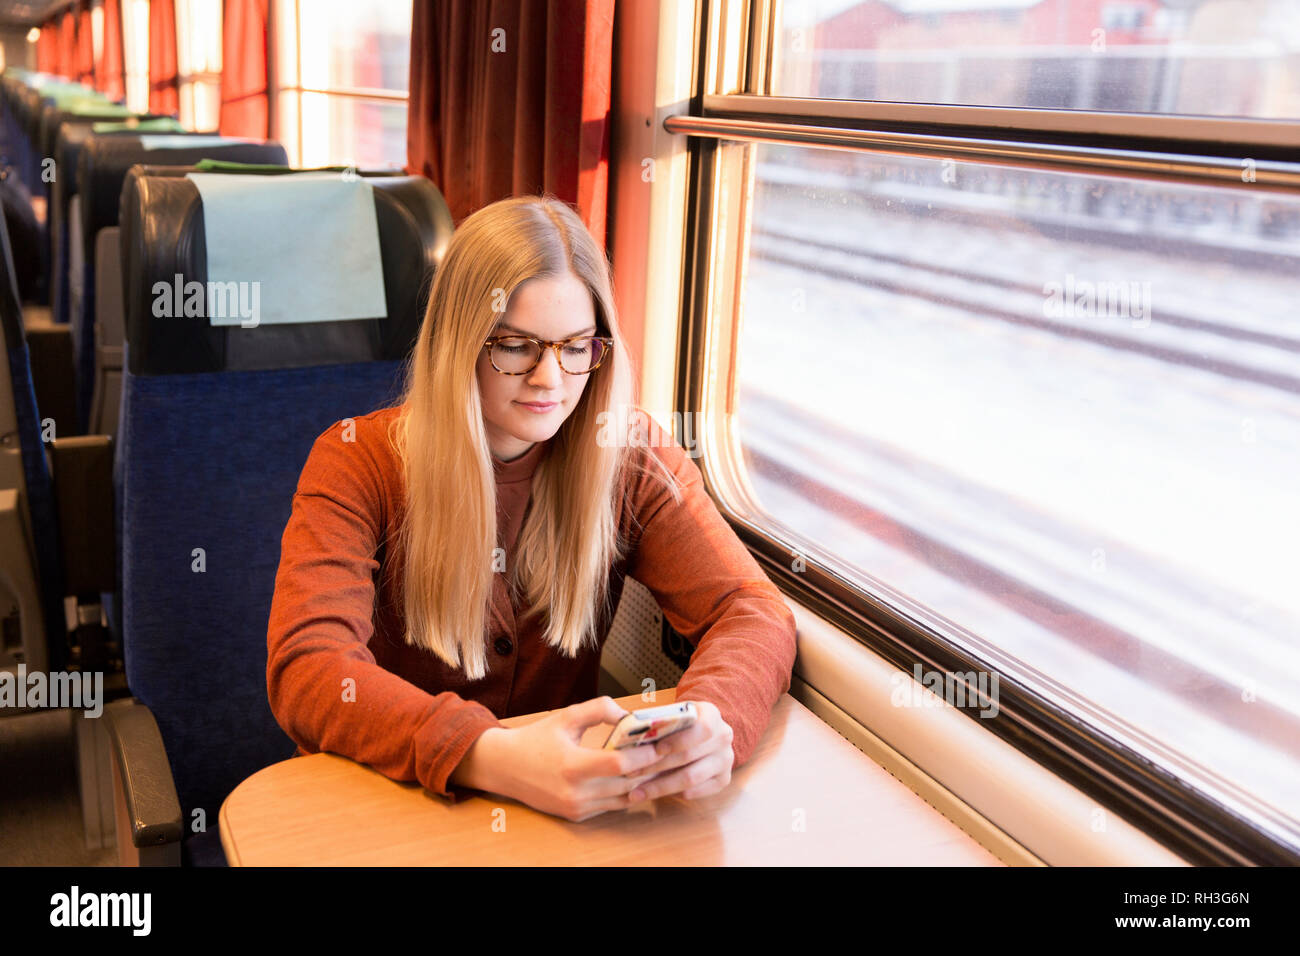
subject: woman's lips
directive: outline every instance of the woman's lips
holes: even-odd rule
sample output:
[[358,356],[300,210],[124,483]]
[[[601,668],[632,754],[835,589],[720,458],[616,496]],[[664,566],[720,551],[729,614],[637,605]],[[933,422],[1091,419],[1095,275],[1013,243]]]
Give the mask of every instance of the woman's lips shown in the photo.
[[526,409],[532,412],[540,414],[548,412],[556,407],[559,403],[553,402],[542,403],[520,402],[516,402]]

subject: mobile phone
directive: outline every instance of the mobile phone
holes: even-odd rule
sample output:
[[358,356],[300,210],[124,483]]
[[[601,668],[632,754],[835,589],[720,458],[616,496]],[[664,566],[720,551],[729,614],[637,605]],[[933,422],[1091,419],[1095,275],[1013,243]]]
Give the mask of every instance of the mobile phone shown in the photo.
[[696,722],[697,714],[694,704],[690,701],[633,711],[625,715],[613,729],[602,749],[619,749],[657,741],[692,726]]

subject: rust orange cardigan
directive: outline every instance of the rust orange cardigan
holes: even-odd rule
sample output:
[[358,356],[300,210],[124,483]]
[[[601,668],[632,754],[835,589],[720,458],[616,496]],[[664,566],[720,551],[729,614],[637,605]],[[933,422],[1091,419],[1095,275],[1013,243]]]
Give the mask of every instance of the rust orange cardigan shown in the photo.
[[[394,543],[405,500],[400,460],[388,440],[388,427],[400,410],[395,406],[331,427],[316,439],[301,475],[283,541],[268,629],[267,691],[274,716],[302,753],[329,752],[344,755],[399,781],[416,780],[430,791],[457,801],[473,791],[449,784],[447,779],[481,733],[505,717],[564,707],[596,696],[600,653],[590,647],[572,659],[543,642],[541,620],[516,618],[503,574],[496,577],[488,620],[486,678],[471,681],[432,654],[405,643],[400,555]],[[651,423],[651,446],[635,453],[659,455],[682,483],[682,501],[676,504],[661,480],[638,474],[624,499],[620,528],[630,544],[627,556],[611,568],[611,607],[616,609],[626,574],[648,587],[673,627],[696,647],[675,699],[712,702],[732,728],[736,768],[750,759],[779,696],[788,689],[796,650],[794,617],[779,593],[718,511],[703,487],[699,469],[682,448]],[[498,526],[510,574],[514,568],[512,551],[528,506],[532,475],[551,443],[539,442],[521,457],[505,463],[495,460]],[[602,647],[613,616],[605,611],[598,631]]]

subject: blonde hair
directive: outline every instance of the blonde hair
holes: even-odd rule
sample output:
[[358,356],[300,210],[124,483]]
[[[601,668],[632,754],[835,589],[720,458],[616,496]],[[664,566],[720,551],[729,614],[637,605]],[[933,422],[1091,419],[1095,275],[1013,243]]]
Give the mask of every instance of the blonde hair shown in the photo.
[[[545,642],[573,658],[586,642],[597,648],[600,607],[609,613],[608,570],[627,553],[617,525],[630,474],[646,470],[625,440],[608,441],[606,428],[634,408],[634,380],[615,311],[609,260],[570,206],[550,195],[516,197],[493,203],[468,216],[456,230],[434,279],[427,310],[410,363],[401,414],[396,417],[391,438],[402,461],[406,492],[405,517],[398,533],[405,564],[402,581],[407,640],[477,680],[485,675],[485,625],[494,582],[493,553],[498,544],[495,477],[476,374],[478,358],[513,291],[528,280],[573,274],[590,289],[599,333],[613,338],[613,351],[589,377],[579,403],[555,434],[532,479],[532,505],[518,536],[513,579],[508,584],[512,602],[521,596],[528,602],[524,617],[546,614]],[[681,496],[673,475],[654,454],[645,454],[659,468],[675,500]]]

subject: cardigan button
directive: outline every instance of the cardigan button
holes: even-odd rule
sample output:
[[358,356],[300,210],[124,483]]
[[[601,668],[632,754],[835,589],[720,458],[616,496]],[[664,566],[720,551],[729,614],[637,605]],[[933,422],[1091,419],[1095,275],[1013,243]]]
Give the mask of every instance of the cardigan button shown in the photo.
[[513,644],[507,637],[498,637],[494,644],[495,649],[501,656],[508,655],[513,649]]

